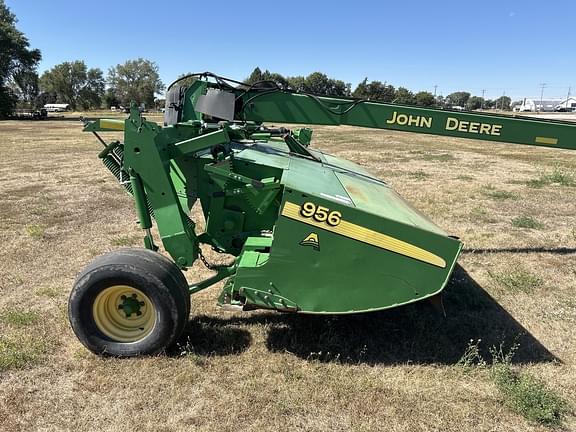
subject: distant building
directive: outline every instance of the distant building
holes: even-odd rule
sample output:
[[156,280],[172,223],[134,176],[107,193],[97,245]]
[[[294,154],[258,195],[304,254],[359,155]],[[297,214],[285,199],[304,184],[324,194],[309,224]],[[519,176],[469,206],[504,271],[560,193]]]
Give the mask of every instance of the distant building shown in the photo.
[[61,104],[55,103],[57,104],[45,104],[44,106],[44,110],[45,108],[47,112],[60,112],[67,111],[69,108],[69,104]]
[[557,105],[563,101],[560,99],[552,99],[542,100],[535,98],[524,98],[521,104],[516,106],[514,109],[520,112],[554,112]]
[[564,100],[555,106],[555,111],[570,112],[576,112],[576,97],[568,97],[570,98]]

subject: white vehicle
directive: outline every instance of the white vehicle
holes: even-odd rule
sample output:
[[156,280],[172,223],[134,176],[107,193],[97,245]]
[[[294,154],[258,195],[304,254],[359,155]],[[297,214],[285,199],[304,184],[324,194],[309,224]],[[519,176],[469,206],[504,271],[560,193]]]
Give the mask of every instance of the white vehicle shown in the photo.
[[561,102],[557,105],[555,106],[554,111],[561,112],[576,112],[576,97],[569,97]]
[[555,108],[562,100],[556,99],[543,100],[536,98],[524,98],[522,102],[518,107],[518,112],[554,112]]
[[68,110],[69,108],[69,104],[46,104],[45,103],[44,108],[48,112],[63,112]]

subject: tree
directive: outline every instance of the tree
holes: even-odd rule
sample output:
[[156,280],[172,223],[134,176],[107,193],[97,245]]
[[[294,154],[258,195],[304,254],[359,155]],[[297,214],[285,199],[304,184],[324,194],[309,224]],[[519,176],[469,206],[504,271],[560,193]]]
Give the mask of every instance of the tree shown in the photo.
[[368,92],[370,96],[370,99],[382,101],[386,102],[390,102],[394,100],[396,92],[395,87],[386,83],[382,83],[379,81],[372,81],[368,86]]
[[314,72],[307,76],[304,83],[304,90],[311,93],[321,95],[329,95],[332,86],[329,78],[325,74],[318,72]]
[[39,79],[37,73],[32,70],[25,70],[14,74],[11,87],[13,94],[18,98],[18,105],[24,108],[32,108],[36,106],[39,93]]
[[166,103],[166,99],[164,98],[159,98],[155,99],[155,109],[158,111],[165,107]]
[[84,109],[93,108],[99,108],[101,104],[101,99],[104,94],[105,84],[102,71],[97,68],[88,69],[84,61],[76,61],[72,62],[64,62],[55,66],[43,74],[40,79],[40,88],[45,92],[56,94],[58,102],[67,103],[74,109],[80,107]]
[[473,96],[468,99],[467,104],[467,109],[470,110],[477,110],[484,107],[484,100],[482,97],[474,96]]
[[440,95],[439,94],[436,98],[435,103],[436,106],[441,108],[445,108],[446,106],[446,99],[444,96]]
[[352,96],[356,98],[363,99],[369,99],[368,83],[367,82],[368,78],[366,76],[363,81],[360,82],[352,93]]
[[13,93],[15,88],[19,88],[19,84],[25,82],[29,84],[31,80],[22,80],[16,81],[18,77],[23,78],[27,73],[34,72],[37,65],[41,58],[40,50],[34,49],[29,49],[29,43],[25,35],[16,28],[17,20],[15,16],[5,4],[4,0],[0,0],[0,117],[5,117],[11,113],[15,105],[17,98],[17,94]]
[[419,106],[433,106],[436,102],[433,94],[429,92],[425,91],[422,91],[415,94],[414,97],[415,104]]
[[92,68],[87,71],[86,81],[84,86],[80,91],[79,96],[81,105],[84,109],[93,108],[100,108],[105,89],[105,82],[102,71],[98,68]]
[[511,109],[510,104],[511,106],[511,98],[507,96],[502,96],[500,97],[494,101],[495,107],[496,109],[505,110],[509,110]]
[[252,72],[249,77],[244,80],[243,82],[251,85],[263,81],[271,81],[275,83],[279,87],[283,89],[291,88],[289,82],[289,78],[285,77],[278,73],[274,73],[267,70],[266,69],[263,73],[260,68],[256,67]]
[[451,106],[455,106],[466,107],[467,102],[470,97],[470,93],[461,91],[459,92],[455,92],[450,94],[446,97],[446,101],[447,105]]
[[289,87],[288,81],[285,77],[280,74],[276,73],[270,73],[270,72],[266,70],[263,75],[264,80],[267,81],[271,81],[275,83],[280,87],[284,89]]
[[301,91],[305,91],[305,81],[306,81],[305,77],[301,76],[296,76],[294,77],[288,77],[287,79],[288,83],[288,87],[293,90],[303,92]]
[[162,92],[165,87],[160,78],[158,68],[155,62],[141,58],[134,60],[129,60],[124,63],[109,69],[108,76],[108,83],[113,92],[124,105],[128,105],[133,101],[139,104],[144,104],[148,106],[154,106],[154,94]]
[[261,81],[270,81],[274,83],[279,87],[283,89],[289,89],[301,92],[306,92],[320,95],[324,95],[346,97],[351,95],[351,85],[339,80],[330,78],[325,74],[318,72],[312,73],[306,77],[301,76],[285,77],[279,73],[275,73],[265,70],[263,73],[260,68],[256,67],[244,82],[251,85]]
[[403,87],[399,87],[396,91],[395,93],[395,97],[394,102],[400,104],[411,105],[415,103],[414,94],[410,91],[407,89]]
[[349,83],[345,83],[344,81],[340,80],[336,80],[332,79],[331,82],[331,91],[330,95],[334,96],[343,97],[350,97],[351,95],[351,84]]
[[259,67],[256,67],[249,76],[249,77],[243,81],[247,84],[253,84],[255,83],[263,80],[262,76],[262,72]]
[[51,104],[56,103],[58,102],[58,98],[56,94],[55,93],[45,92],[40,92],[36,98],[34,103],[35,107],[42,107],[47,104]]
[[188,72],[190,73],[185,73],[178,76],[177,80],[179,80],[177,84],[178,86],[187,87],[188,87],[198,80],[198,76],[189,76],[193,73]]
[[119,100],[111,89],[107,89],[105,94],[103,97],[104,106],[108,108],[113,107],[117,107],[121,104]]
[[331,79],[325,74],[318,72],[312,73],[306,77],[298,76],[285,78],[279,74],[270,74],[267,70],[263,74],[264,79],[275,81],[281,88],[288,88],[297,91],[312,93],[317,95],[338,96],[345,97],[350,95],[350,84],[347,84],[340,80]]
[[356,98],[357,98],[387,102],[393,101],[395,97],[395,89],[393,86],[377,81],[368,82],[366,77],[356,88],[352,94]]

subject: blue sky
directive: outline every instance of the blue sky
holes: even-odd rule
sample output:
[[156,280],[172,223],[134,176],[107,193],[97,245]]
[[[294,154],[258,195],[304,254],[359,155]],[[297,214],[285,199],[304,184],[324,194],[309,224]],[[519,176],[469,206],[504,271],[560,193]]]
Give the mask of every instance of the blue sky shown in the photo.
[[572,85],[572,94],[576,94],[576,57],[574,53],[576,38],[576,1],[551,1],[440,1],[309,1],[293,0],[280,2],[260,1],[229,2],[100,0],[92,2],[60,0],[5,0],[19,20],[18,28],[26,33],[33,47],[41,49],[43,56],[40,72],[66,60],[82,59],[91,67],[98,67],[106,72],[109,67],[133,58],[145,57],[158,63],[163,82],[168,83],[183,72],[208,70],[227,77],[243,80],[256,66],[286,75],[305,75],[318,70],[355,85],[365,77],[417,90],[426,90],[445,95],[458,90],[465,90],[491,98],[506,94],[516,99],[527,96],[540,96],[540,83],[546,83],[545,97],[563,97]]

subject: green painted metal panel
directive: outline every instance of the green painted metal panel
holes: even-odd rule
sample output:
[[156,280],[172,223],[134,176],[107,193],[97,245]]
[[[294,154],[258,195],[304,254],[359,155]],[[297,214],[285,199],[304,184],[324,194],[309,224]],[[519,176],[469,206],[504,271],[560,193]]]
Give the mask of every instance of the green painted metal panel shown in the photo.
[[437,233],[441,235],[447,234],[428,218],[399,196],[392,188],[385,184],[357,177],[344,173],[335,173],[335,175],[342,185],[356,207],[361,210],[377,216],[379,215],[399,222],[411,225]]
[[[442,235],[364,212],[358,209],[342,206],[335,202],[313,198],[317,204],[341,211],[343,219],[363,227],[387,234],[441,257],[445,265],[440,267],[357,240],[353,240],[339,234],[282,216],[278,219],[268,261],[261,267],[239,267],[234,280],[234,290],[240,290],[247,287],[285,297],[298,306],[299,311],[310,313],[351,313],[383,309],[419,300],[436,294],[443,288],[451,272],[461,247],[460,241]],[[310,198],[309,194],[294,190],[285,192],[285,201],[301,204]],[[314,231],[319,237],[319,250],[299,244]],[[265,307],[265,303],[258,303],[259,306]]]
[[332,168],[324,166],[320,163],[306,159],[294,158],[289,158],[289,168],[285,170],[282,180],[283,184],[287,187],[293,189],[306,191],[307,194],[315,196],[337,199],[350,204],[351,200],[346,191],[337,178]]

